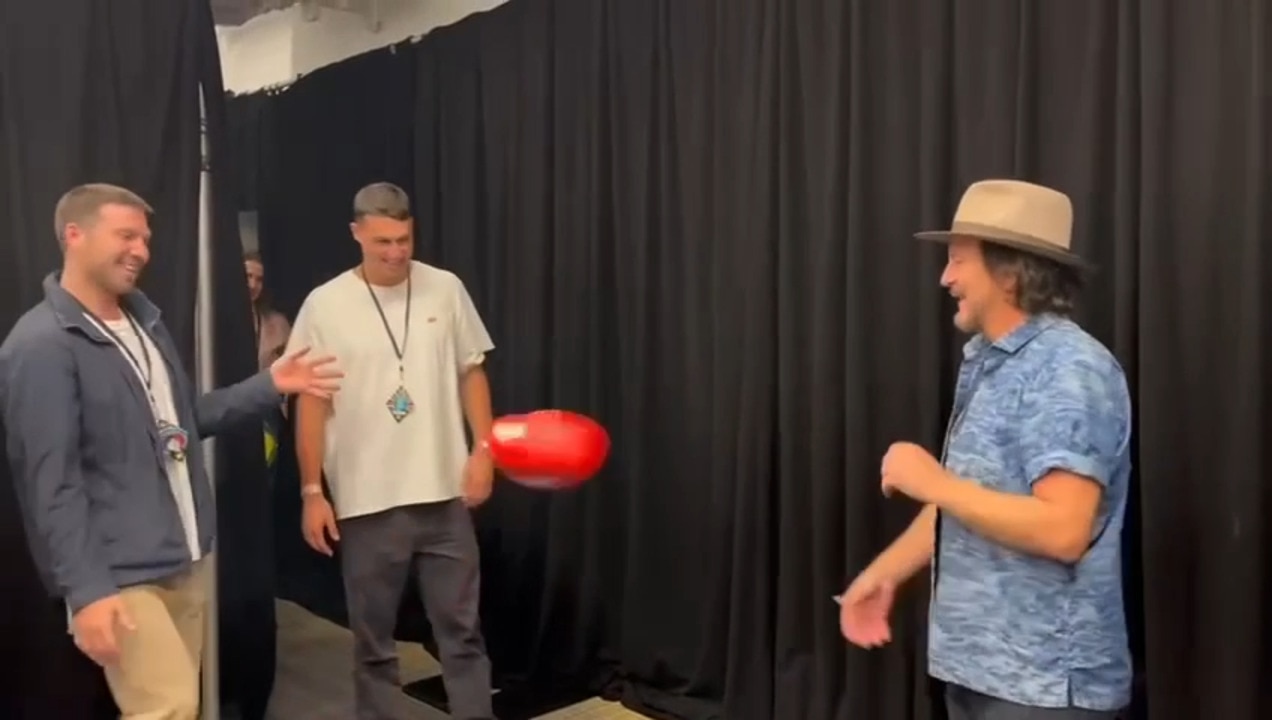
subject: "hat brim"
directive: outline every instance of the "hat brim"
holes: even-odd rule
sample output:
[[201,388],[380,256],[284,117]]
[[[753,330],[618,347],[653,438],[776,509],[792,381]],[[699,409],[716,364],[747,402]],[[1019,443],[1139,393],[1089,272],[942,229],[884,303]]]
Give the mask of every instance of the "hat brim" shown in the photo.
[[1093,272],[1095,267],[1080,256],[1067,251],[1018,238],[998,236],[991,233],[975,233],[964,231],[926,231],[913,234],[916,239],[947,244],[959,238],[971,238],[1000,245],[1045,258],[1066,266],[1086,272]]

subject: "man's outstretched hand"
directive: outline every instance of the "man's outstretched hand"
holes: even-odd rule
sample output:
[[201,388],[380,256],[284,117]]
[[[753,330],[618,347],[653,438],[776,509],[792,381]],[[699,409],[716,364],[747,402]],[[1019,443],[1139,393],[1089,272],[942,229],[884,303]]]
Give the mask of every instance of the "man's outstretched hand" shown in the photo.
[[276,390],[282,395],[305,394],[324,399],[330,399],[340,388],[340,380],[344,375],[335,364],[335,357],[330,355],[318,357],[309,356],[310,348],[306,347],[280,359],[272,365],[270,371]]

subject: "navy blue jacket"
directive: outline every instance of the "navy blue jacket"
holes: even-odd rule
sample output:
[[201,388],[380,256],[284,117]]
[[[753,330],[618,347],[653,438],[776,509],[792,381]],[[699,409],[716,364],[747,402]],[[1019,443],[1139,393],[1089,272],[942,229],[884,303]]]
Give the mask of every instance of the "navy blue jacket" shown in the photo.
[[[45,300],[23,315],[0,346],[0,399],[10,464],[32,554],[51,595],[65,599],[73,612],[124,587],[155,581],[175,574],[191,566],[191,556],[165,469],[165,459],[144,386],[115,344],[85,316],[83,308],[60,286],[58,272],[44,279]],[[140,291],[127,296],[124,305],[153,340],[168,371],[180,424],[200,440],[276,408],[281,400],[267,371],[235,385],[198,397],[156,308]],[[196,510],[202,553],[212,551],[216,525],[213,489],[206,472],[201,444],[192,439],[186,457]]]

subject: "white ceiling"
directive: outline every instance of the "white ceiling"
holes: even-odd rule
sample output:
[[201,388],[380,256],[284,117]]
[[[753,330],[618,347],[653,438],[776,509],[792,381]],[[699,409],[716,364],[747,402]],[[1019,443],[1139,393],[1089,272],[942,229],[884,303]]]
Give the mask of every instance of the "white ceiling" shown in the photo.
[[265,12],[294,4],[297,0],[210,0],[214,23],[218,26],[240,26],[252,18]]
[[[326,8],[358,12],[368,12],[375,0],[210,0],[211,7],[215,25],[225,27],[239,26],[257,16],[270,11],[284,9],[294,5],[313,6],[309,9]],[[422,3],[428,0],[415,0]]]
[[[451,25],[470,15],[492,10],[505,0],[300,0],[210,0],[223,6],[221,19],[216,30],[224,84],[228,93],[243,94],[284,86],[317,69],[366,52],[423,36],[437,28]],[[257,14],[237,24],[230,24],[252,12]]]

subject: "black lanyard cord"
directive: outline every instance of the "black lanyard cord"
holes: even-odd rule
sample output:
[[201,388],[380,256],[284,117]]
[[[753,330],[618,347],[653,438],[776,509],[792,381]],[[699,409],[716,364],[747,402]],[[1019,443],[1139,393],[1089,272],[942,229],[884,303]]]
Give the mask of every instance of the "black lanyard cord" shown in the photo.
[[366,277],[365,268],[362,272],[362,277],[392,345],[398,363],[400,375],[404,373],[404,362],[409,334],[412,289],[411,278],[412,273],[408,272],[406,283],[406,304],[404,316],[404,326],[402,342],[400,346],[394,333],[391,328],[385,312],[377,296]]

